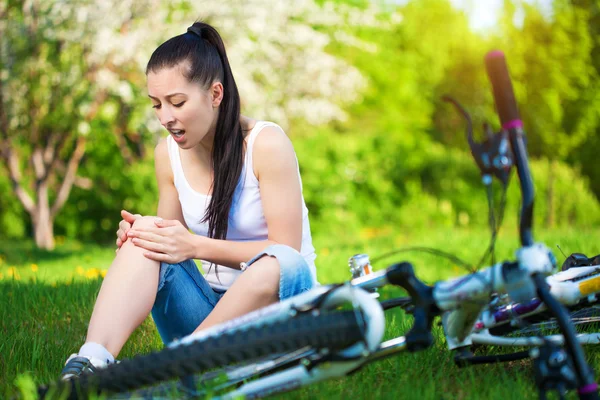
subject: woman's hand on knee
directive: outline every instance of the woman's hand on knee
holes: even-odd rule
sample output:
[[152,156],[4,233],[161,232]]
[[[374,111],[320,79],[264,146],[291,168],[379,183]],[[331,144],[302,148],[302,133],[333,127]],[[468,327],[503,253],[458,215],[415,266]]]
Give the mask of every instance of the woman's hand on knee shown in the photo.
[[127,235],[135,246],[145,249],[144,255],[145,257],[156,261],[174,264],[196,257],[196,250],[202,237],[193,234],[178,220],[165,220],[155,217],[144,217],[137,220],[132,229],[130,229]]
[[143,217],[139,214],[133,214],[125,210],[122,210],[121,213],[123,220],[120,221],[118,231],[116,232],[117,236],[116,244],[117,246],[117,252],[121,247],[127,240],[127,233],[131,228],[136,219]]

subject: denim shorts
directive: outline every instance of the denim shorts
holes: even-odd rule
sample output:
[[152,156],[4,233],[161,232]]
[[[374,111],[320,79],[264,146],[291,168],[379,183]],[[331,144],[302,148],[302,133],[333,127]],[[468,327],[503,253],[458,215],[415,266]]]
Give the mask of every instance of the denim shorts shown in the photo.
[[[225,292],[213,289],[206,281],[193,260],[187,260],[177,264],[161,263],[157,295],[152,310],[152,316],[162,339],[165,344],[192,333],[209,314]],[[313,288],[313,278],[308,265],[300,253],[288,246],[282,245],[271,245],[247,262],[248,267],[262,256],[267,255],[277,258],[280,268],[279,299],[283,300]]]

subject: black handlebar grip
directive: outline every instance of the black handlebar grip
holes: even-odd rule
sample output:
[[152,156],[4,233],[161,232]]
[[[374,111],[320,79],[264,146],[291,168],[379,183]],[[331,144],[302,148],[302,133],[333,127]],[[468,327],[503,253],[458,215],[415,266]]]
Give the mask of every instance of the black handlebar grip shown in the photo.
[[495,102],[503,129],[506,129],[522,126],[518,110],[508,69],[505,58],[504,53],[500,51],[490,51],[485,58],[485,62],[488,76],[492,85]]

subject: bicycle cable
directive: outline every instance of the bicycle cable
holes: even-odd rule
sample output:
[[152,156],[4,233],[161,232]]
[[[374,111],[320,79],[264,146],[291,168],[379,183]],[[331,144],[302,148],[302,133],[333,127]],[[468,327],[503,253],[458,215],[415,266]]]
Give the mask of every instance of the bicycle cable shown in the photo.
[[472,265],[456,256],[450,253],[445,252],[441,250],[433,248],[421,246],[413,246],[409,247],[399,248],[386,253],[385,253],[373,258],[370,262],[373,264],[391,256],[405,252],[416,251],[420,251],[425,252],[444,258],[448,259],[465,268],[470,272],[471,272]]
[[498,218],[496,221],[493,206],[493,194],[492,183],[486,185],[488,201],[489,212],[490,228],[492,232],[490,243],[477,265],[476,269],[480,269],[487,257],[491,255],[491,265],[495,264],[495,243],[503,221],[507,196],[507,186],[503,185],[503,187],[498,214]]

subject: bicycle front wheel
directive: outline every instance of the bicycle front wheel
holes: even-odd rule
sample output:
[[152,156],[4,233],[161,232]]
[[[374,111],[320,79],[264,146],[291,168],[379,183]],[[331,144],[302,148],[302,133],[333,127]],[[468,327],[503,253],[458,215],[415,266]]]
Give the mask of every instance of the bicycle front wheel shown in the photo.
[[[318,349],[340,350],[347,347],[363,339],[364,323],[354,311],[347,311],[318,315],[301,315],[295,318],[247,328],[233,329],[214,337],[210,337],[187,344],[132,358],[100,370],[94,374],[84,375],[78,379],[58,383],[58,391],[67,390],[71,399],[86,397],[90,393],[117,393],[129,391],[146,386],[239,362],[256,359],[270,354],[290,352],[308,346]],[[41,387],[38,392],[43,399],[48,392],[48,387]]]

